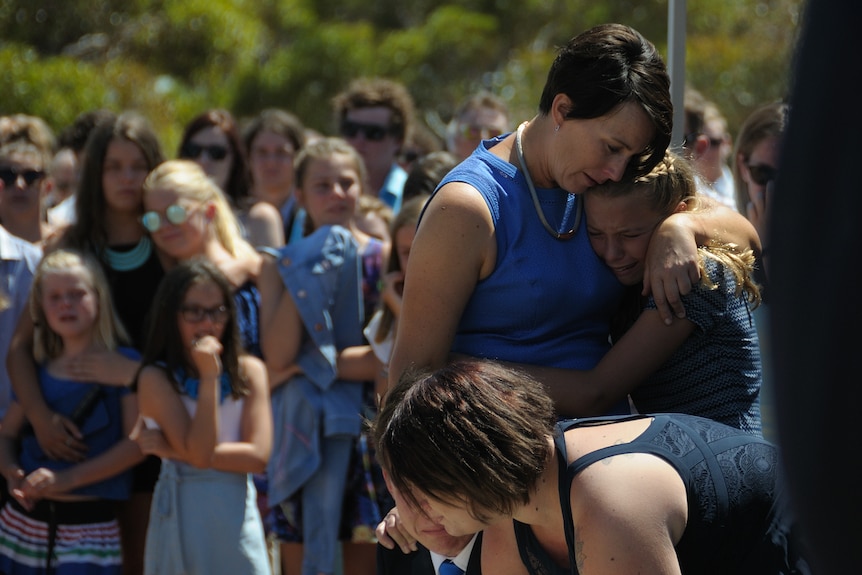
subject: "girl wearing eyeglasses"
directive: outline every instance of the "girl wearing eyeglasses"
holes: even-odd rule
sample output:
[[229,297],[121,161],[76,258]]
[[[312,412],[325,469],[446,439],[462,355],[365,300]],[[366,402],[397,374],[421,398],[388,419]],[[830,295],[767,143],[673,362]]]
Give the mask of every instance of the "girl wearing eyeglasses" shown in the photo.
[[227,109],[210,109],[193,118],[186,126],[179,147],[178,158],[190,160],[200,165],[204,171],[226,195],[242,226],[244,236],[254,246],[279,247],[285,243],[281,215],[275,207],[264,202],[255,202],[250,193],[251,179],[246,153],[235,118]]
[[[154,131],[146,119],[134,113],[124,113],[118,116],[109,114],[96,125],[88,139],[77,196],[75,221],[45,247],[46,253],[58,247],[78,250],[91,255],[99,262],[107,278],[118,316],[129,335],[134,348],[141,349],[145,318],[156,290],[170,261],[156,249],[140,221],[142,210],[142,186],[148,172],[163,160],[161,146]],[[88,453],[79,428],[69,417],[51,408],[45,401],[38,384],[35,361],[32,354],[33,324],[29,314],[22,315],[7,356],[7,366],[16,395],[34,429],[39,445],[48,456],[55,460],[76,461]],[[147,519],[152,492],[159,470],[158,458],[150,457],[135,468],[132,495],[119,506],[125,574],[141,573]],[[74,380],[129,387],[139,366],[137,361],[95,349],[78,355],[70,361],[69,375]]]
[[176,265],[166,276],[159,289],[138,379],[139,409],[143,417],[132,435],[144,452],[162,457],[161,471],[155,489],[146,542],[145,574],[173,573],[225,573],[249,575],[269,575],[270,570],[262,524],[251,474],[265,470],[273,438],[266,369],[262,361],[242,350],[232,285],[216,265],[204,258],[194,258]]
[[[169,160],[155,169],[144,183],[144,203],[146,211],[142,217],[142,223],[150,233],[156,246],[178,262],[202,256],[215,264],[231,283],[234,302],[237,308],[237,320],[241,343],[248,353],[261,357],[260,340],[260,294],[257,284],[263,257],[242,237],[240,224],[224,195],[196,163],[185,160]],[[254,478],[260,501],[260,512],[266,519],[267,530],[278,529],[279,519],[276,512],[270,513],[265,502],[267,488],[264,474],[255,474]]]
[[93,574],[120,575],[123,565],[116,503],[129,497],[132,484],[131,468],[144,458],[138,446],[127,438],[138,416],[137,401],[127,388],[80,381],[73,374],[75,356],[94,350],[136,360],[139,352],[126,346],[127,334],[114,313],[110,289],[99,265],[92,256],[69,250],[54,250],[40,261],[30,294],[31,311],[38,326],[33,349],[39,364],[39,386],[51,409],[76,422],[88,451],[71,462],[51,457],[40,447],[20,403],[13,399],[0,425],[0,469],[7,483],[10,496],[0,512],[0,572],[5,574],[86,572]]

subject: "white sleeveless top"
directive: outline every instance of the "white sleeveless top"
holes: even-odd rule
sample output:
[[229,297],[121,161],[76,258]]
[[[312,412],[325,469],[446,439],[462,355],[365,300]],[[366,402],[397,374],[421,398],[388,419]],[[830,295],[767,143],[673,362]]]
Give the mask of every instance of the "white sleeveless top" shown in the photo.
[[[235,442],[240,441],[240,426],[244,402],[244,398],[234,399],[228,396],[221,404],[218,409],[219,426],[218,443]],[[187,410],[190,417],[194,417],[196,410],[196,400],[182,394],[180,398]],[[150,429],[160,429],[156,422],[150,418],[144,417],[145,422]]]

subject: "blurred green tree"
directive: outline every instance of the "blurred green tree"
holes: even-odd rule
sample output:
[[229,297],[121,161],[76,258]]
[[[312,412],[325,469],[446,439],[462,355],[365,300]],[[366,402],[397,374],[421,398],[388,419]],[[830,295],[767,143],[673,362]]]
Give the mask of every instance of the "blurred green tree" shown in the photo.
[[[379,0],[370,4],[367,0],[0,0],[0,72],[7,84],[0,99],[0,114],[21,112],[43,116],[53,128],[60,130],[80,112],[90,108],[136,109],[149,117],[161,135],[167,154],[172,155],[184,122],[207,107],[227,107],[242,119],[269,105],[290,109],[311,127],[327,134],[332,129],[330,99],[357,75],[382,75],[400,80],[410,88],[420,109],[436,126],[447,120],[460,99],[480,87],[492,90],[509,103],[515,121],[532,117],[555,49],[579,32],[602,21],[618,21],[634,26],[667,54],[668,0],[600,2],[596,0]],[[755,105],[786,95],[790,66],[804,0],[688,0],[686,79],[716,102],[728,118],[732,134]]]

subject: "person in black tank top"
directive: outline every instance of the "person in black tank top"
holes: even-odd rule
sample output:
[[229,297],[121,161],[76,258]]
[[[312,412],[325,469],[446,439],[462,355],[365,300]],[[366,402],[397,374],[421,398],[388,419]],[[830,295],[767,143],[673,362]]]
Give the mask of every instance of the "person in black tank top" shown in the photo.
[[613,416],[556,422],[555,406],[541,385],[522,372],[488,360],[460,359],[436,371],[407,371],[387,396],[373,428],[378,455],[393,484],[411,504],[419,506],[454,536],[484,530],[482,568],[484,572],[539,575],[640,573],[757,574],[810,573],[806,553],[782,487],[782,465],[778,448],[764,439],[705,418],[677,413]]

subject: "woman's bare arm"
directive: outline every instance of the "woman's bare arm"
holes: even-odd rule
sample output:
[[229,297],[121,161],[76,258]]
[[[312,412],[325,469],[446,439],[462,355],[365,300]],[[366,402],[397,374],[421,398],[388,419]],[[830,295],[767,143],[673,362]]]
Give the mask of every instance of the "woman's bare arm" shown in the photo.
[[413,242],[406,276],[401,314],[389,370],[389,389],[393,387],[404,370],[412,366],[439,367],[447,360],[461,315],[478,282],[492,271],[496,255],[494,228],[489,209],[477,190],[465,184],[451,183],[441,188],[429,203]]

